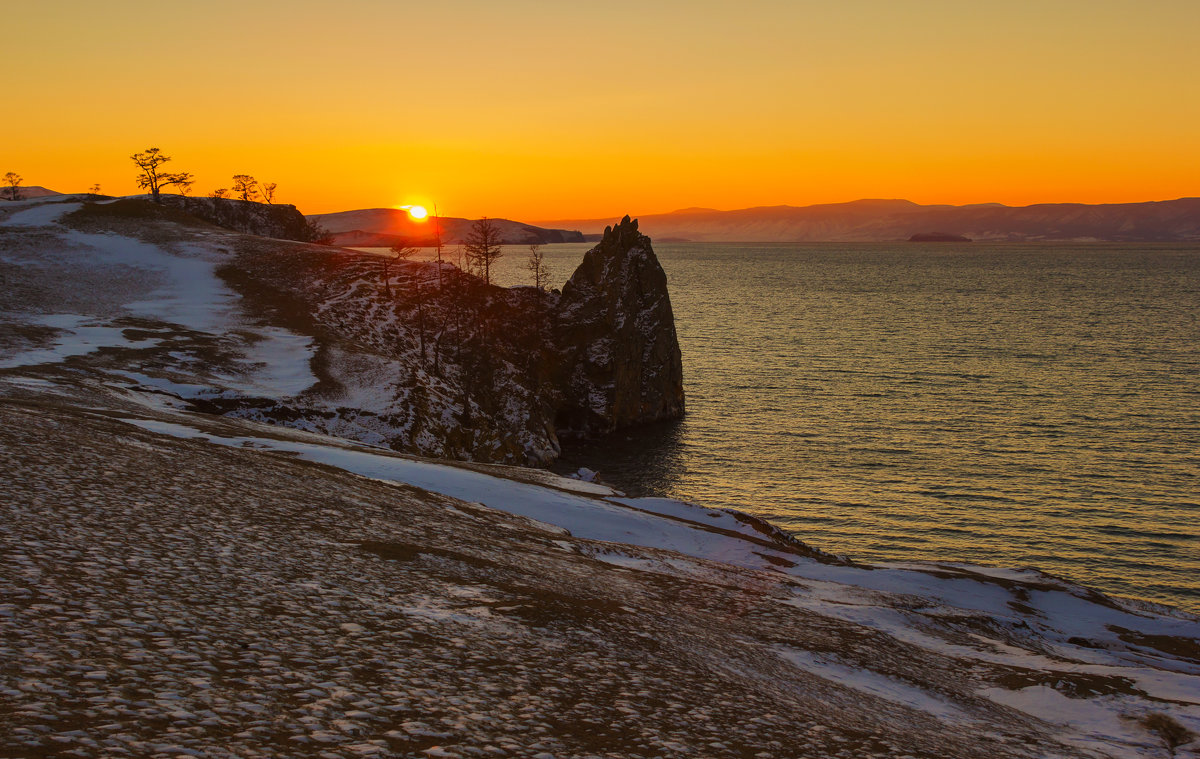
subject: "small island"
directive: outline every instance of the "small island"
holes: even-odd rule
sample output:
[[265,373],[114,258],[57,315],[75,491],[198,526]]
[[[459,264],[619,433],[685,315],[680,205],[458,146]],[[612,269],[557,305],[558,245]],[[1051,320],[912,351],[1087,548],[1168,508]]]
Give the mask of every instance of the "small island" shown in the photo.
[[912,235],[907,242],[971,242],[971,239],[964,236],[945,233],[917,233]]

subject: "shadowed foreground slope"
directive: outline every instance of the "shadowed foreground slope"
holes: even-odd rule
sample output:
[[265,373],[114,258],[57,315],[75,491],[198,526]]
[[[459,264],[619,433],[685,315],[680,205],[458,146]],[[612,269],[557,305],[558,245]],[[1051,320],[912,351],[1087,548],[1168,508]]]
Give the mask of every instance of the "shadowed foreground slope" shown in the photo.
[[[975,694],[974,678],[1053,682],[1049,675],[986,665],[971,676],[944,658],[872,629],[789,605],[796,588],[782,575],[693,560],[687,575],[673,574],[671,552],[623,549],[480,506],[270,453],[166,436],[121,421],[127,411],[84,410],[54,400],[10,401],[0,405],[0,489],[4,491],[0,672],[0,752],[5,756],[174,756],[194,749],[215,757],[278,756],[939,757],[1082,756],[1045,725]],[[1058,675],[1092,693],[1136,691],[1130,680]]]

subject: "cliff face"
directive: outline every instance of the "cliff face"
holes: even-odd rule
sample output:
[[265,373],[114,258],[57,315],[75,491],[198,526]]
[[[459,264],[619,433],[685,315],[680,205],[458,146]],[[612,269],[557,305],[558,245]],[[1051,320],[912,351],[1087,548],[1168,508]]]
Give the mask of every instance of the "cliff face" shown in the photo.
[[665,275],[653,251],[650,239],[638,231],[638,223],[627,216],[617,226],[607,228],[600,243],[586,254],[584,260],[564,287],[558,306],[555,340],[563,355],[560,379],[563,400],[554,420],[560,433],[606,433],[622,427],[681,416],[684,409],[681,357]]
[[309,226],[305,218],[294,205],[279,205],[220,198],[202,197],[188,197],[177,195],[161,195],[162,203],[182,210],[191,215],[230,230],[256,236],[305,242],[310,240]]

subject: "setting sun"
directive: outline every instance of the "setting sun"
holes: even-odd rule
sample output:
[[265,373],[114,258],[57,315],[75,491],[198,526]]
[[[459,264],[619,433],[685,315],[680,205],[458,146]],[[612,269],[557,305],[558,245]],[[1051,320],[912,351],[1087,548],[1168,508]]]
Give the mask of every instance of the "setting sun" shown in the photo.
[[407,211],[411,218],[418,221],[423,220],[428,216],[428,211],[423,207],[418,205],[408,206]]

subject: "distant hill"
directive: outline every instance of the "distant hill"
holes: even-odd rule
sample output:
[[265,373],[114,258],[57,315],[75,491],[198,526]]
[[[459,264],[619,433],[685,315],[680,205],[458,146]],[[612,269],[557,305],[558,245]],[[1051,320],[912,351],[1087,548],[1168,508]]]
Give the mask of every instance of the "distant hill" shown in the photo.
[[[63,194],[40,186],[26,186],[22,185],[17,188],[21,199],[30,199],[62,195]],[[4,192],[0,194],[2,197],[7,198],[7,186],[4,186]]]
[[[413,220],[406,211],[387,208],[376,208],[324,214],[316,214],[306,217],[318,222],[334,235],[334,244],[346,247],[388,247],[401,240],[416,245],[432,245],[435,235],[435,221],[432,217],[419,222]],[[581,232],[564,229],[549,229],[504,219],[492,219],[500,231],[502,244],[540,244],[570,242],[585,242]],[[436,220],[439,225],[443,242],[451,245],[461,243],[469,233],[474,220],[443,217]]]
[[[1121,204],[1039,204],[1016,208],[994,203],[959,206],[943,205],[921,205],[905,200],[869,200],[798,207],[784,205],[725,211],[691,208],[664,214],[639,216],[640,228],[657,241],[672,238],[700,241],[770,242],[777,241],[902,241],[931,230],[979,241],[1032,241],[1051,240],[1171,242],[1200,240],[1200,197],[1177,200]],[[548,226],[576,228],[587,234],[598,233],[615,219],[574,219],[538,222]]]

